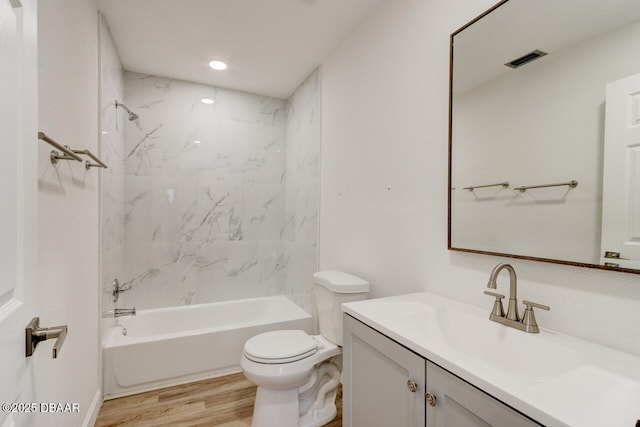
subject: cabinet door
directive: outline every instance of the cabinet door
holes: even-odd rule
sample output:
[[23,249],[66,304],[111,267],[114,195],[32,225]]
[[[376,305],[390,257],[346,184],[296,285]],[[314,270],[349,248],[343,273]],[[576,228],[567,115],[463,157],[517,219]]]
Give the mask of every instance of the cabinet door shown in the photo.
[[424,384],[426,360],[371,328],[349,316],[344,314],[344,329],[343,410],[343,426],[364,427],[378,426],[411,427],[423,426],[425,418]]
[[426,375],[426,391],[435,397],[434,406],[426,404],[426,421],[428,427],[485,427],[489,426],[502,427],[536,426],[540,425],[504,404],[427,360]]

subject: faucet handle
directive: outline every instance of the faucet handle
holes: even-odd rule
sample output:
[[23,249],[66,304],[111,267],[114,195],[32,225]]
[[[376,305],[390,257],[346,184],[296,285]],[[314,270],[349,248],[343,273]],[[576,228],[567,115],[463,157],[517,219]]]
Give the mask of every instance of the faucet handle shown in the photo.
[[498,293],[497,293],[489,291],[484,291],[484,294],[496,297],[497,300],[500,300],[506,296]]
[[526,310],[531,310],[532,308],[533,307],[541,309],[548,311],[550,310],[550,307],[545,305],[533,302],[527,301],[528,300],[523,300],[523,304],[526,306]]
[[524,315],[522,321],[525,331],[531,333],[539,333],[539,329],[536,321],[534,312],[533,307],[549,311],[550,307],[548,306],[529,301],[523,300],[523,302],[526,306]]
[[490,318],[493,317],[505,317],[504,308],[503,310],[502,300],[505,296],[501,294],[488,291],[484,291],[484,294],[489,295],[495,297],[494,305],[491,313]]

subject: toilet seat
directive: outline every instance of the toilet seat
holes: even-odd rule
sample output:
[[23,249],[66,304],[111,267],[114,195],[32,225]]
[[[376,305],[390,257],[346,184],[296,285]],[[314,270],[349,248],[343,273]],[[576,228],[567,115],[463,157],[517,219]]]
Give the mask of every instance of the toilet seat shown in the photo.
[[305,357],[293,362],[285,363],[266,363],[256,362],[248,358],[245,350],[241,358],[241,366],[247,378],[260,387],[267,388],[271,390],[292,390],[306,383],[309,379],[316,365],[335,356],[342,354],[342,349],[338,346],[332,343],[320,335],[312,336],[306,335],[316,342],[318,346],[314,353],[309,356]]
[[304,359],[316,353],[318,346],[318,342],[302,330],[282,330],[268,332],[254,336],[245,343],[244,350],[244,356],[255,363],[274,364],[290,363]]

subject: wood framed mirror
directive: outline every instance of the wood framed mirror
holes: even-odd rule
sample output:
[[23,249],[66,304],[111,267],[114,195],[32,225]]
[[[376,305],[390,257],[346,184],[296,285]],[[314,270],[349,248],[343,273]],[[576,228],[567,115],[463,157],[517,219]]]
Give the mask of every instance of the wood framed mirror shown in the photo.
[[449,193],[448,246],[450,250],[487,254],[634,273],[640,273],[640,2],[629,0],[506,0],[499,3],[451,35],[449,150]]

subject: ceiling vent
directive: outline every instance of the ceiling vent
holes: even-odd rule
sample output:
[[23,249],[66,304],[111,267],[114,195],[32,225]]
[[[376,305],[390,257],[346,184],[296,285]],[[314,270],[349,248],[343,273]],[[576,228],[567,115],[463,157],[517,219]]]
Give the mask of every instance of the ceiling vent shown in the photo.
[[547,53],[539,50],[535,50],[514,60],[505,64],[503,64],[511,68],[518,68],[539,58],[547,55]]

